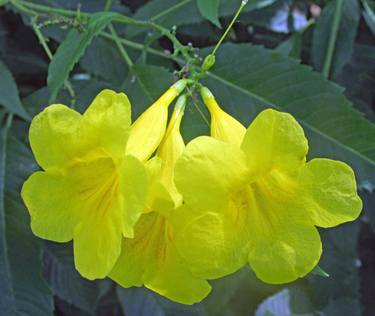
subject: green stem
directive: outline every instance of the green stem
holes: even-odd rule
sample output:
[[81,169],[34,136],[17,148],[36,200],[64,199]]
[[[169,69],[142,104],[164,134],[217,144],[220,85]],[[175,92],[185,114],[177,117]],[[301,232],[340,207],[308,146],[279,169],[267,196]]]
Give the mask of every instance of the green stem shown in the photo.
[[[53,56],[52,52],[51,51],[48,46],[47,42],[39,28],[36,22],[37,22],[36,17],[32,17],[34,18],[31,18],[31,24],[34,31],[39,41],[39,42],[43,48],[49,59],[52,60]],[[75,100],[75,93],[73,88],[71,84],[67,79],[64,83],[64,84],[70,95],[72,99],[72,103],[74,104]]]
[[332,64],[332,61],[334,53],[336,43],[341,19],[343,7],[343,0],[336,0],[335,12],[334,13],[333,22],[330,36],[327,50],[324,62],[322,73],[327,79],[329,77]]
[[[166,28],[151,21],[143,21],[135,19],[119,14],[112,20],[119,23],[130,24],[142,27],[150,28],[150,27],[160,32],[169,39],[177,50],[181,50],[185,57],[192,58],[189,56],[187,56],[182,48],[184,47],[172,33]],[[65,9],[51,7],[21,0],[12,0],[12,2],[15,6],[18,5],[22,5],[24,8],[34,10],[34,11],[50,15],[51,14],[56,14],[61,15],[66,17],[77,18],[78,12]],[[92,15],[89,13],[79,12],[80,18],[88,18]]]
[[186,0],[182,1],[173,6],[172,6],[165,10],[157,14],[150,19],[151,21],[155,21],[160,18],[172,12],[189,3],[193,1],[191,0]]
[[12,3],[14,6],[15,7],[19,10],[31,16],[37,16],[37,13],[36,12],[32,10],[27,8],[21,4],[17,2],[13,1],[12,2]]
[[121,42],[119,37],[116,32],[112,24],[110,24],[109,27],[109,29],[112,35],[114,41],[122,57],[128,66],[131,68],[133,67],[133,63],[128,54],[124,48]]
[[[119,42],[128,47],[133,48],[137,50],[143,51],[146,50],[147,52],[152,54],[163,58],[172,60],[180,64],[184,64],[184,60],[181,59],[170,54],[166,54],[158,50],[149,47],[145,47],[145,45],[128,40],[121,38],[119,38]],[[114,36],[105,32],[103,32],[99,35],[110,40],[115,41]]]
[[36,19],[35,17],[31,19],[31,24],[34,31],[38,39],[49,59],[52,60],[53,56],[53,55],[50,49],[49,48],[47,43],[44,37],[36,23]]
[[200,108],[198,104],[198,102],[195,96],[194,95],[195,89],[190,89],[189,87],[187,88],[188,94],[191,98],[193,104],[196,109],[201,117],[202,117],[203,121],[207,124],[208,128],[210,125],[210,123],[208,119]]
[[112,0],[106,0],[105,6],[104,7],[104,11],[110,11],[112,7]]
[[245,0],[242,0],[241,4],[239,8],[236,13],[231,22],[222,36],[216,45],[211,54],[212,55],[214,56],[220,46],[228,34],[236,20],[240,14],[247,3],[249,1]]

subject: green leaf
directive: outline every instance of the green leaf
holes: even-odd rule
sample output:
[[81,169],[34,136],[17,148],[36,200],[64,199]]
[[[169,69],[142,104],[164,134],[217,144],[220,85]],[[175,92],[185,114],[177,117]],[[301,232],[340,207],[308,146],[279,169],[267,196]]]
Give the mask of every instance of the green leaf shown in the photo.
[[373,75],[375,72],[375,46],[359,44],[356,44],[353,53],[350,63],[344,68],[337,80],[339,84],[345,87],[345,94],[353,101],[355,106],[371,120],[375,123],[375,110],[372,106],[373,101],[375,98],[375,89],[372,88],[375,86],[375,78]]
[[306,31],[313,23],[314,22],[308,22],[302,29],[297,32],[293,33],[288,39],[282,42],[277,46],[275,50],[283,54],[284,56],[288,56],[296,59],[300,59],[301,58],[302,46],[302,42],[303,36]]
[[18,89],[14,79],[12,75],[4,63],[0,60],[0,105],[4,106],[7,110],[13,113],[18,115],[26,120],[30,121],[30,116],[25,110],[20,100],[19,95]]
[[47,81],[50,92],[50,103],[54,102],[60,88],[68,78],[69,74],[82,55],[87,47],[95,36],[99,34],[117,15],[116,13],[106,12],[101,12],[92,15],[86,28],[82,31],[74,29],[70,31],[65,39],[60,45],[50,64],[48,71],[48,76]]
[[321,311],[330,310],[341,310],[340,303],[341,299],[350,299],[353,303],[351,306],[351,312],[344,312],[336,314],[327,312],[325,315],[360,315],[360,287],[358,257],[357,248],[360,229],[360,221],[344,224],[337,227],[326,230],[320,232],[324,249],[320,264],[331,273],[329,278],[324,278],[314,275],[309,275],[308,279],[308,283],[310,291],[310,296],[313,300],[314,305]]
[[[200,23],[205,20],[199,11],[196,0],[151,0],[143,6],[134,14],[134,18],[145,20],[151,20],[168,28],[175,26],[185,25],[195,23]],[[217,17],[226,17],[234,15],[240,5],[241,0],[233,0],[229,1],[221,1]],[[244,8],[243,12],[253,11],[270,5],[276,2],[276,0],[251,0]],[[129,25],[127,29],[127,35],[132,37],[144,31],[144,29],[134,26]],[[206,2],[210,3],[214,0],[203,0],[202,3]]]
[[127,78],[123,88],[121,90],[127,94],[132,105],[132,116],[134,120],[163,93],[167,88],[173,84],[174,80],[172,73],[162,67],[139,64],[135,64]]
[[362,0],[363,6],[364,8],[363,15],[366,22],[373,34],[375,35],[375,4],[373,1],[367,0]]
[[374,186],[369,183],[366,184],[361,188],[360,189],[359,193],[363,203],[363,212],[366,216],[368,220],[372,230],[375,234],[375,195]]
[[92,313],[95,309],[99,296],[99,291],[97,286],[97,282],[91,282],[81,277],[75,268],[74,263],[72,244],[61,244],[49,242],[46,242],[44,249],[44,275],[54,294],[69,303],[87,312]]
[[117,287],[116,292],[124,314],[131,316],[166,316],[162,308],[152,292],[144,288],[125,288]]
[[347,162],[354,167],[360,180],[375,180],[375,125],[365,119],[361,113],[354,109],[349,101],[344,97],[342,88],[324,78],[321,74],[314,72],[308,67],[300,65],[296,60],[287,58],[276,52],[248,44],[244,45],[225,44],[220,49],[216,59],[216,63],[205,83],[212,90],[220,104],[230,113],[239,119],[247,126],[250,122],[261,110],[270,107],[283,111],[289,112],[296,117],[304,128],[310,143],[310,157],[321,156],[339,159]]
[[197,0],[197,4],[199,11],[203,17],[207,19],[220,28],[221,27],[220,23],[218,19],[219,10],[220,0]]
[[286,40],[279,44],[275,50],[287,57],[288,56],[296,59],[300,59],[302,42],[302,37],[300,33],[295,33]]
[[80,63],[80,64],[87,72],[96,76],[104,79],[113,85],[117,87],[121,85],[124,81],[124,74],[127,74],[128,70],[127,66],[124,62],[120,54],[116,45],[110,40],[99,37],[96,37],[92,42],[87,48],[85,53]]
[[326,306],[322,311],[324,315],[335,316],[349,315],[352,316],[359,316],[363,315],[361,312],[362,308],[361,307],[361,302],[357,299],[345,298],[345,297],[333,301]]
[[139,287],[125,288],[117,287],[116,291],[118,299],[122,308],[123,313],[127,316],[208,316],[205,311],[202,303],[199,303],[191,305],[184,305],[169,300],[162,296],[143,287]]
[[41,275],[40,241],[31,233],[29,223],[29,216],[27,211],[24,207],[19,194],[22,183],[35,167],[30,151],[24,145],[14,138],[7,136],[7,128],[1,130],[0,151],[0,190],[0,275],[1,279],[0,288],[0,315],[50,316],[53,314],[53,304],[52,295]]
[[6,156],[8,127],[3,127],[0,131],[0,278],[2,281],[0,285],[0,311],[6,315],[16,314],[15,313],[14,299],[13,294],[11,280],[10,264],[7,255],[7,242],[5,233],[6,227],[4,195],[5,187]]
[[[344,0],[340,23],[332,61],[331,72],[332,77],[334,78],[339,74],[341,70],[349,61],[351,57],[356,36],[360,17],[358,4],[357,0]],[[314,68],[320,72],[323,68],[324,62],[327,54],[335,11],[336,1],[330,1],[324,8],[316,24],[313,35],[312,56]]]

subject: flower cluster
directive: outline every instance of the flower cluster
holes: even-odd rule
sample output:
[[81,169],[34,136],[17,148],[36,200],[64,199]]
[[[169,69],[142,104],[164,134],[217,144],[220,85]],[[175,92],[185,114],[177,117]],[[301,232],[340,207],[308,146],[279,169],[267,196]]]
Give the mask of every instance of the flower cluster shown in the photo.
[[[33,173],[22,188],[22,196],[31,216],[31,226],[35,235],[48,240],[66,242],[73,240],[75,265],[80,274],[89,279],[109,277],[124,287],[145,286],[177,302],[191,304],[202,300],[210,291],[208,280],[225,276],[249,264],[259,278],[267,283],[287,283],[306,275],[317,265],[323,249],[317,227],[331,227],[355,219],[359,215],[362,205],[357,193],[354,173],[349,166],[341,162],[328,159],[314,159],[307,161],[308,144],[301,126],[291,115],[270,109],[261,112],[247,128],[220,108],[211,92],[205,87],[201,87],[201,96],[211,115],[211,136],[200,136],[186,146],[179,130],[187,100],[183,92],[188,81],[183,79],[173,85],[133,123],[131,123],[131,106],[126,94],[103,90],[82,115],[62,104],[51,105],[33,119],[29,134],[31,147],[38,163],[43,170]],[[168,107],[178,97],[174,109],[168,124]]]

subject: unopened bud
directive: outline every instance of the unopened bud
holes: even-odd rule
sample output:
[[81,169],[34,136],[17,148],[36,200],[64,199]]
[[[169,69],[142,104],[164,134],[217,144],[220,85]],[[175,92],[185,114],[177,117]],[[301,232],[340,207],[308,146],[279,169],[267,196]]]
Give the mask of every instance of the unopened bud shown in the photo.
[[211,55],[211,54],[207,56],[206,57],[204,60],[202,67],[203,70],[206,71],[210,69],[214,65],[216,60],[214,55]]

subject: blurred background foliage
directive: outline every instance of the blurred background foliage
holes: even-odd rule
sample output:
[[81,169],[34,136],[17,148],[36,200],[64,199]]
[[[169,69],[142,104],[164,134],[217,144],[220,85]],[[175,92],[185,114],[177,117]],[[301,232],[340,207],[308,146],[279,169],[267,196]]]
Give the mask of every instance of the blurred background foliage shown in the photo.
[[[254,315],[258,316],[317,315],[350,316],[375,314],[375,152],[375,1],[368,0],[251,0],[219,51],[216,64],[204,81],[227,111],[246,125],[262,108],[271,107],[290,112],[300,121],[310,141],[310,157],[321,156],[342,159],[355,168],[364,205],[363,215],[357,221],[327,231],[321,230],[325,250],[319,266],[331,276],[323,278],[318,271],[297,282],[281,286],[273,286],[261,283],[247,267],[223,279],[212,281],[213,291],[203,302],[190,306],[178,305],[143,288],[122,289],[107,279],[90,282],[79,276],[74,267],[71,244],[60,244],[39,240],[30,231],[28,214],[20,198],[20,189],[23,182],[37,167],[28,145],[27,132],[30,119],[51,102],[64,103],[82,112],[101,89],[108,88],[127,93],[133,105],[133,117],[137,116],[176,79],[176,74],[186,62],[173,54],[174,48],[166,37],[151,28],[114,23],[111,30],[111,14],[94,14],[105,11],[117,12],[143,21],[151,21],[170,29],[182,43],[189,47],[196,58],[203,57],[218,40],[238,7],[240,0],[78,0],[54,0],[12,1],[0,0],[0,307],[0,315],[42,316],[47,315],[125,315],[129,316],[204,315]],[[184,121],[183,134],[187,141],[196,136],[208,133],[207,113],[197,97],[191,96]],[[129,56],[124,58],[123,48]]]

